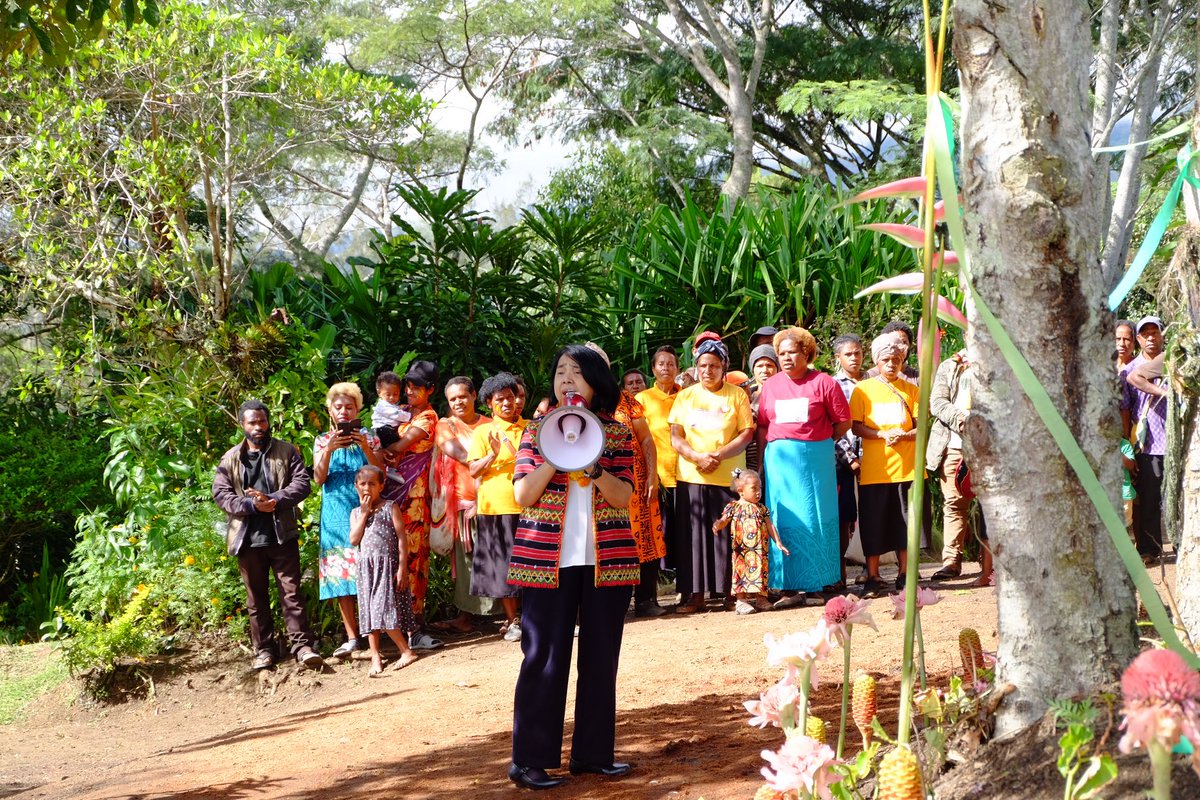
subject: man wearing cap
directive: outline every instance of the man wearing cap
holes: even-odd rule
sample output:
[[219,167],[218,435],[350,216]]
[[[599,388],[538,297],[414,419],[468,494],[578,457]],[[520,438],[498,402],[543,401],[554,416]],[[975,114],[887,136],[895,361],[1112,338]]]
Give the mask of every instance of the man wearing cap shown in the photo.
[[1137,472],[1135,477],[1139,508],[1138,518],[1135,524],[1135,538],[1138,551],[1147,562],[1157,559],[1162,551],[1161,499],[1163,466],[1166,444],[1166,417],[1167,407],[1165,397],[1139,389],[1129,381],[1129,374],[1145,363],[1153,360],[1163,352],[1163,324],[1160,318],[1152,315],[1138,320],[1135,331],[1141,351],[1121,372],[1121,397],[1120,404],[1124,436],[1135,444]]

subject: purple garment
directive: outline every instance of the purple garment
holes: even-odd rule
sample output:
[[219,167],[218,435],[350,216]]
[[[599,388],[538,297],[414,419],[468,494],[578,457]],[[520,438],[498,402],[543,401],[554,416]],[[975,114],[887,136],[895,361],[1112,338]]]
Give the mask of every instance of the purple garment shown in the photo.
[[1138,390],[1127,381],[1128,374],[1136,367],[1149,360],[1139,353],[1120,373],[1122,394],[1120,402],[1120,409],[1131,411],[1131,421],[1135,429],[1139,420],[1146,418],[1148,425],[1144,446],[1142,453],[1148,455],[1164,456],[1167,438],[1166,429],[1167,400],[1163,397],[1157,397]]

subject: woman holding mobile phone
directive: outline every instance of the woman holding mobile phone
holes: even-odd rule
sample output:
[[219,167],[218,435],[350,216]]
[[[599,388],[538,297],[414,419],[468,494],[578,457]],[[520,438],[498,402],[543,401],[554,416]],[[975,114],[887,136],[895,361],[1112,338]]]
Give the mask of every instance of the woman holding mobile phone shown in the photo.
[[359,641],[357,618],[357,550],[350,542],[350,512],[360,504],[354,482],[357,471],[366,464],[384,469],[378,438],[373,432],[361,426],[358,416],[363,404],[362,392],[356,384],[342,381],[331,386],[325,396],[332,428],[318,437],[314,444],[313,481],[323,487],[320,523],[320,545],[319,576],[320,600],[336,599],[348,639],[333,652],[333,658],[347,658],[354,649],[366,649],[366,640]]

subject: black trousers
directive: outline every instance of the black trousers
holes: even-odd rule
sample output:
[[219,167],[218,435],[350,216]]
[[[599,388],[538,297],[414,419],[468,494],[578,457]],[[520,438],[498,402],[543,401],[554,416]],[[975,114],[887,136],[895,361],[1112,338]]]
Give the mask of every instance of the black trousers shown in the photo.
[[552,769],[560,767],[565,713],[576,619],[579,625],[576,693],[571,758],[591,765],[611,765],[615,757],[616,678],[625,616],[631,596],[631,586],[596,588],[594,566],[560,568],[558,588],[522,588],[521,645],[524,656],[515,689],[512,761],[519,766]]
[[274,622],[270,604],[270,574],[274,572],[279,591],[281,605],[290,641],[290,652],[295,653],[305,646],[314,647],[316,639],[308,623],[304,606],[298,592],[302,575],[298,542],[293,540],[285,543],[256,548],[244,546],[237,557],[239,570],[247,592],[247,610],[252,641],[256,653],[268,652],[275,656],[276,650]]
[[1164,457],[1160,455],[1137,454],[1136,459],[1138,470],[1136,481],[1137,500],[1139,507],[1138,519],[1135,528],[1135,536],[1137,551],[1144,556],[1159,556],[1162,551],[1162,489]]

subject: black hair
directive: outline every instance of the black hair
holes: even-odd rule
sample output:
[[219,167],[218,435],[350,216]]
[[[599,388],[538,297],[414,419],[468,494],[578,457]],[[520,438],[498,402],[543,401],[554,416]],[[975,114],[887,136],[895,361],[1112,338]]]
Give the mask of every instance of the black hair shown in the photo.
[[840,335],[834,339],[832,346],[832,350],[835,355],[839,354],[842,348],[850,344],[858,344],[861,348],[863,344],[862,338],[858,334],[850,333]]
[[405,385],[404,379],[393,371],[383,371],[377,377],[375,383],[377,389],[381,386],[395,386],[403,390]]
[[480,388],[480,398],[485,405],[490,405],[493,395],[506,389],[513,391],[514,395],[519,395],[520,385],[516,375],[508,372],[500,372],[484,380]]
[[1136,324],[1134,321],[1127,319],[1117,319],[1114,325],[1114,332],[1122,327],[1128,327],[1131,333],[1136,337]]
[[238,420],[239,424],[243,423],[245,414],[250,411],[262,411],[269,418],[269,411],[265,405],[258,399],[248,399],[241,404],[238,410]]
[[675,357],[677,367],[679,364],[679,358],[677,350],[671,345],[667,344],[668,345],[663,345],[657,348],[652,355],[651,362],[652,366],[656,360],[658,355],[662,353],[667,353]]
[[406,373],[402,380],[406,383],[411,383],[422,388],[433,389],[437,385],[439,378],[439,370],[435,363],[425,360],[416,360],[409,365]]
[[591,411],[613,414],[620,398],[620,390],[613,375],[603,357],[592,349],[580,344],[569,344],[556,353],[551,365],[550,373],[552,381],[563,356],[569,357],[579,365],[583,379],[592,390],[594,395],[591,405]]
[[645,375],[640,368],[632,367],[627,369],[622,373],[621,377],[622,381],[630,374],[636,373],[640,375],[645,379]]
[[449,379],[445,384],[444,391],[448,392],[451,387],[458,385],[462,385],[466,387],[469,393],[475,393],[476,391],[473,381],[468,376],[456,376]]
[[897,320],[893,320],[885,325],[881,333],[885,334],[898,331],[902,332],[906,335],[910,348],[917,342],[912,328],[907,323]]
[[361,477],[368,474],[376,476],[379,480],[382,483],[386,481],[386,473],[380,468],[370,464],[366,464],[359,469],[355,475],[355,483]]

